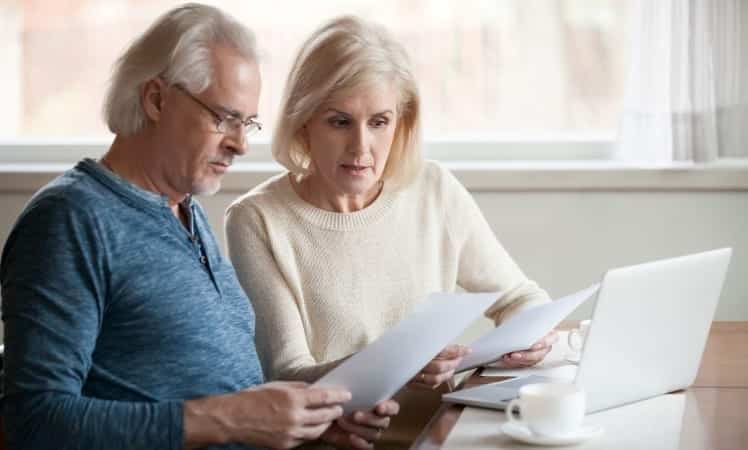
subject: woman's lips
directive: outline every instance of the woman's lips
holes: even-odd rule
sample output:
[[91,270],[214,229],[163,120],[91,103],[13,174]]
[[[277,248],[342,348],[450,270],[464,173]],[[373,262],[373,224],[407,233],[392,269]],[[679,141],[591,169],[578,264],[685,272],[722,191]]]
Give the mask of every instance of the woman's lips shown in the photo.
[[344,169],[345,172],[350,174],[353,175],[358,175],[363,174],[365,170],[369,168],[369,166],[365,166],[353,164],[341,164],[340,167]]

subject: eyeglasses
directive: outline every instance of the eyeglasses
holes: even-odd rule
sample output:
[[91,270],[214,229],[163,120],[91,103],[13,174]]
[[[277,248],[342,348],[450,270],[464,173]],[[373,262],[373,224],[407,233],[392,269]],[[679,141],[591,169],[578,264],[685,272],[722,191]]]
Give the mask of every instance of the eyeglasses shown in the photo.
[[247,139],[262,129],[262,124],[253,117],[243,120],[241,118],[231,114],[221,115],[189,92],[186,88],[179,84],[174,84],[173,86],[190,98],[207,111],[213,116],[217,132],[223,134],[237,134],[241,133]]

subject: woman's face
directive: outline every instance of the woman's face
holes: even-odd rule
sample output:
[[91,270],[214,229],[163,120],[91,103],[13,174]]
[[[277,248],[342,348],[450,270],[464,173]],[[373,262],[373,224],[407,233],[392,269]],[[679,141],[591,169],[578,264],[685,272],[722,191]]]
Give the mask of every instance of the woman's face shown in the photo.
[[398,117],[397,105],[398,101],[396,89],[387,83],[378,83],[358,88],[344,94],[335,96],[314,114],[302,131],[307,141],[313,171],[305,180],[312,202],[322,207],[331,206],[333,210],[349,211],[363,208],[378,195],[381,178],[389,156]]

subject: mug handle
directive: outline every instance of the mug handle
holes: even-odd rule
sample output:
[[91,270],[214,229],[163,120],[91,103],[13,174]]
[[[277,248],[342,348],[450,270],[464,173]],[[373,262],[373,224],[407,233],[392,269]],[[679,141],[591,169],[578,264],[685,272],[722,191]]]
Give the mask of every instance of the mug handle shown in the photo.
[[508,422],[524,425],[524,422],[520,419],[515,418],[513,411],[515,407],[518,407],[520,410],[519,414],[521,418],[521,399],[517,398],[510,401],[506,407],[505,412]]

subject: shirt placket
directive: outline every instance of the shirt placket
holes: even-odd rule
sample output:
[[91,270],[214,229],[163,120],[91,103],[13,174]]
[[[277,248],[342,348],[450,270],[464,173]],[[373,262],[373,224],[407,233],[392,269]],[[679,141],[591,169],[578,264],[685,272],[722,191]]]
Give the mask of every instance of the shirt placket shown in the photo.
[[203,234],[199,228],[196,219],[195,205],[190,198],[186,204],[184,210],[188,215],[188,223],[189,227],[188,232],[188,237],[192,245],[192,247],[200,263],[208,273],[215,288],[219,295],[222,293],[213,269],[213,262],[210,258],[201,235]]

